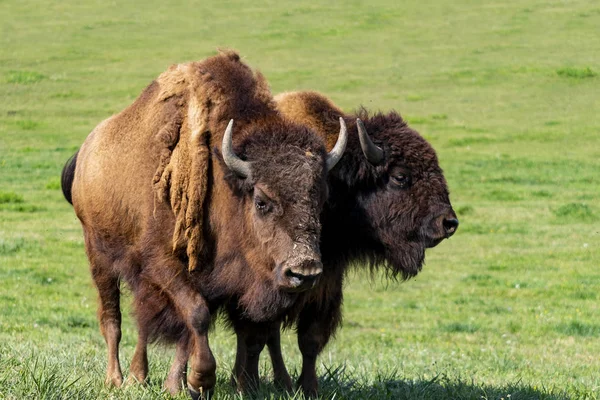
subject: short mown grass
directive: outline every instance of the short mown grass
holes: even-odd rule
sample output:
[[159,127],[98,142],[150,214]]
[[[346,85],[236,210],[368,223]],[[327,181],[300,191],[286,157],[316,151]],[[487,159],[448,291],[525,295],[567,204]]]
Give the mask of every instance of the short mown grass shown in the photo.
[[[96,124],[131,103],[145,86],[172,63],[203,59],[221,46],[238,49],[247,63],[263,72],[275,92],[303,89],[321,90],[347,111],[363,105],[372,110],[397,109],[436,149],[461,224],[456,235],[428,252],[426,267],[414,280],[390,283],[382,274],[350,273],[345,289],[343,327],[321,355],[318,367],[322,399],[600,399],[600,235],[599,231],[600,155],[599,6],[592,0],[559,1],[445,2],[390,1],[313,3],[280,1],[175,3],[148,1],[143,4],[99,2],[41,2],[8,0],[0,2],[0,230],[0,398],[168,399],[161,389],[174,349],[157,345],[150,349],[150,381],[147,386],[128,385],[120,390],[103,386],[107,351],[96,320],[96,295],[88,270],[80,224],[60,191],[60,169]],[[229,372],[235,360],[235,343],[233,334],[218,322],[210,338],[218,364],[217,398],[241,399],[229,385]],[[135,344],[136,331],[125,295],[121,360],[126,375]],[[269,383],[270,367],[266,356],[261,361],[263,384],[254,398],[302,398],[301,394],[283,394]],[[283,335],[283,350],[292,375],[297,378],[301,363],[293,331]]]

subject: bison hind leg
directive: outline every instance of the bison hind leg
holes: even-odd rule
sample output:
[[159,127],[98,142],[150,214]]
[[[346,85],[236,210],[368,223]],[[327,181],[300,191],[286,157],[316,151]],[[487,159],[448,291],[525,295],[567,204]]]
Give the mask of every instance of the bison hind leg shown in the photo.
[[107,344],[108,359],[105,385],[120,387],[123,382],[123,377],[119,359],[119,347],[121,336],[120,286],[121,281],[116,258],[109,255],[114,253],[103,240],[97,237],[92,230],[84,229],[84,234],[86,250],[90,264],[90,270],[92,278],[98,292],[98,309],[97,314],[101,332]]
[[107,269],[100,267],[100,263],[96,260],[91,261],[92,275],[99,294],[98,317],[100,324],[100,328],[107,344],[108,352],[108,363],[105,384],[120,387],[123,382],[123,377],[119,360],[119,345],[121,338],[120,282],[119,278],[110,275]]

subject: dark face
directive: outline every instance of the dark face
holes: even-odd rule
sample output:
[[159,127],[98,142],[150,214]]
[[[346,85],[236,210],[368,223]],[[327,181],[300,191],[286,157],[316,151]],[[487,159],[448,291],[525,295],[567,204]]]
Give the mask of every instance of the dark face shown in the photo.
[[[289,133],[279,135],[275,140],[268,141],[270,134],[262,132],[259,140],[248,144],[244,150],[246,160],[251,162],[251,178],[239,179],[236,184],[240,189],[247,223],[251,226],[255,237],[260,245],[259,251],[269,256],[273,263],[274,269],[259,263],[252,268],[262,268],[261,274],[271,274],[275,283],[281,290],[294,292],[310,289],[315,285],[322,272],[321,255],[319,249],[321,229],[319,217],[327,195],[325,160],[326,154],[323,144],[317,141],[313,143],[304,139],[297,142],[284,139]],[[314,136],[303,133],[299,137]]]
[[377,116],[364,123],[374,143],[383,150],[384,159],[375,166],[364,159],[366,172],[374,184],[364,188],[358,195],[358,201],[363,210],[365,219],[370,226],[370,236],[383,245],[384,255],[394,273],[400,273],[406,278],[416,275],[422,266],[426,248],[434,247],[444,239],[453,235],[458,226],[458,220],[450,202],[447,185],[433,148],[415,131],[405,125],[397,114]]

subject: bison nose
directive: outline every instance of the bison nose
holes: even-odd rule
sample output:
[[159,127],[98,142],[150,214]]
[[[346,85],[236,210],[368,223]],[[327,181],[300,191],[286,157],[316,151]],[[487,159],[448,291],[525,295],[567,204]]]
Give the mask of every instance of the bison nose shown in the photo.
[[453,218],[444,218],[442,224],[445,231],[446,237],[448,238],[454,234],[458,228],[459,222],[457,218],[451,217]]
[[430,248],[436,246],[444,240],[452,236],[456,232],[459,222],[454,211],[450,208],[441,214],[436,216],[429,225],[426,231],[426,246]]
[[311,260],[303,263],[299,266],[293,268],[289,268],[284,271],[284,275],[287,281],[289,288],[294,291],[302,291],[310,289],[315,286],[322,273],[322,266],[321,261]]

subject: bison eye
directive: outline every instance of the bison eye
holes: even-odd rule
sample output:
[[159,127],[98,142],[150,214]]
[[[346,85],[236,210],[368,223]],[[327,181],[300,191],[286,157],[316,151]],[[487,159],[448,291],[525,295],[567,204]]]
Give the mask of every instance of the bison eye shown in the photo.
[[274,206],[274,201],[269,198],[259,187],[254,187],[253,199],[254,205],[259,215],[265,215],[273,210]]
[[410,184],[410,177],[406,175],[400,174],[397,175],[393,175],[392,174],[391,179],[394,184],[400,188],[405,188],[409,186]]
[[260,199],[255,199],[255,206],[258,211],[263,214],[266,214],[269,210],[269,205],[264,200]]

